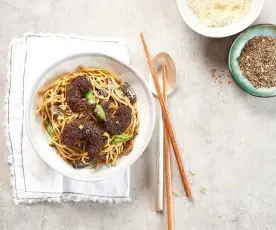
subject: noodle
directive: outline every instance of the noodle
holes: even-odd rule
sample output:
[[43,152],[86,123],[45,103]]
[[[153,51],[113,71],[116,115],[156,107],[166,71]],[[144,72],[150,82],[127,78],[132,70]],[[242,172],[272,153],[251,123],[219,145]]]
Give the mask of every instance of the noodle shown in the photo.
[[[80,161],[85,164],[88,158],[88,154],[86,150],[86,141],[78,142],[74,147],[70,148],[60,143],[60,136],[65,126],[76,119],[82,118],[97,120],[91,112],[87,112],[73,113],[66,102],[66,88],[72,80],[80,76],[86,75],[90,81],[95,99],[97,103],[101,103],[106,102],[112,99],[112,107],[113,115],[120,106],[123,105],[130,107],[132,111],[132,115],[131,122],[125,133],[133,138],[128,141],[115,144],[111,143],[112,138],[108,133],[104,132],[105,144],[100,153],[102,157],[93,162],[96,167],[100,164],[109,164],[114,165],[120,156],[129,154],[132,150],[134,142],[133,140],[137,133],[139,122],[138,113],[136,103],[131,104],[129,99],[120,89],[122,82],[120,78],[115,74],[105,69],[86,67],[88,66],[80,66],[76,72],[65,73],[44,89],[38,91],[38,95],[42,97],[42,100],[35,114],[40,114],[42,118],[42,126],[51,138],[51,146],[55,147],[58,153],[68,164],[73,165],[78,161]],[[58,106],[59,110],[62,112],[62,116],[55,117],[53,110],[54,106]],[[107,93],[105,96],[97,94],[100,89],[104,89]],[[52,127],[53,131],[52,136],[47,128],[48,122]]]

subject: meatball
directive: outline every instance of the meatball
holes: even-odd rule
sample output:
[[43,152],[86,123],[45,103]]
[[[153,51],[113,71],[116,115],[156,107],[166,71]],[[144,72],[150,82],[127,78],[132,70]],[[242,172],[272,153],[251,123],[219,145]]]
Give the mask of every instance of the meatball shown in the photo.
[[95,104],[91,104],[84,98],[84,94],[91,88],[91,85],[89,81],[86,76],[80,76],[73,80],[68,86],[66,90],[66,102],[73,112],[81,112],[88,111],[95,108]]
[[66,145],[66,146],[70,147],[74,146],[77,141],[82,141],[86,140],[87,142],[87,146],[89,161],[96,159],[100,156],[100,152],[104,144],[103,132],[96,123],[92,120],[76,119],[70,123],[65,126],[61,134],[60,140],[62,144]]
[[106,112],[106,121],[105,121],[101,124],[104,131],[108,132],[110,135],[114,135],[119,134],[125,131],[129,126],[131,122],[132,116],[132,111],[130,107],[126,106],[120,106],[115,113],[113,118],[109,112]]

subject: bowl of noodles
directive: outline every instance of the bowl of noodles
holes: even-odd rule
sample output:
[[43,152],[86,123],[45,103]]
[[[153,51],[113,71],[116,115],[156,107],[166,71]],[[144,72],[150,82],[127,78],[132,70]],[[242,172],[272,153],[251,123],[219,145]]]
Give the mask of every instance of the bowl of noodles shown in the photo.
[[50,167],[64,175],[73,179],[85,181],[91,181],[104,180],[125,169],[135,162],[144,151],[149,143],[154,129],[155,113],[153,97],[142,75],[130,66],[114,58],[98,53],[85,53],[67,57],[50,66],[38,79],[34,84],[28,98],[29,103],[26,104],[25,121],[27,133],[34,150]]

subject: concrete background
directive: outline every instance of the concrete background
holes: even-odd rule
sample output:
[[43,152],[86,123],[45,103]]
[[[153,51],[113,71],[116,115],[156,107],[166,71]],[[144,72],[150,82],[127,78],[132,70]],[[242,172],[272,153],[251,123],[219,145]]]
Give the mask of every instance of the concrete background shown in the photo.
[[[138,32],[143,31],[153,54],[162,51],[170,53],[176,63],[179,85],[177,92],[169,99],[171,115],[180,147],[186,167],[195,171],[196,175],[190,177],[193,182],[192,188],[195,200],[192,204],[186,200],[175,161],[173,156],[173,190],[179,195],[174,198],[175,224],[177,230],[188,229],[276,229],[276,131],[275,127],[276,99],[261,99],[250,96],[241,91],[232,81],[227,72],[227,57],[230,46],[235,37],[223,39],[209,39],[196,34],[187,27],[180,17],[174,0],[153,0],[149,1],[133,0],[124,1],[98,0],[44,0],[0,0],[0,84],[1,98],[4,98],[6,68],[8,45],[12,38],[28,31],[100,36],[116,36],[123,37],[128,41],[133,65],[146,76],[148,69]],[[114,205],[87,203],[19,205],[15,206],[12,201],[11,189],[9,181],[10,175],[4,138],[0,139],[0,229],[23,229],[27,230],[48,229],[139,230],[166,229],[166,216],[155,214],[156,180],[157,176],[156,167],[157,131],[154,136],[146,152],[132,167],[131,176],[131,192],[133,199],[132,203]],[[266,0],[264,9],[257,23],[276,23],[276,4],[274,0]],[[202,186],[206,188],[206,194],[199,193]],[[3,106],[1,106],[0,120],[3,120]],[[1,124],[1,136],[3,137],[3,124]]]

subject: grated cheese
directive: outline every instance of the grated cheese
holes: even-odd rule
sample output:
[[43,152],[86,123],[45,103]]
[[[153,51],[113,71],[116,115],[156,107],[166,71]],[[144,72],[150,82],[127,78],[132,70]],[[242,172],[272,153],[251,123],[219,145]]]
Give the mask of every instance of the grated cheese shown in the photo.
[[251,5],[251,0],[187,0],[189,6],[195,14],[206,26],[211,27],[220,27],[238,22],[247,14]]

